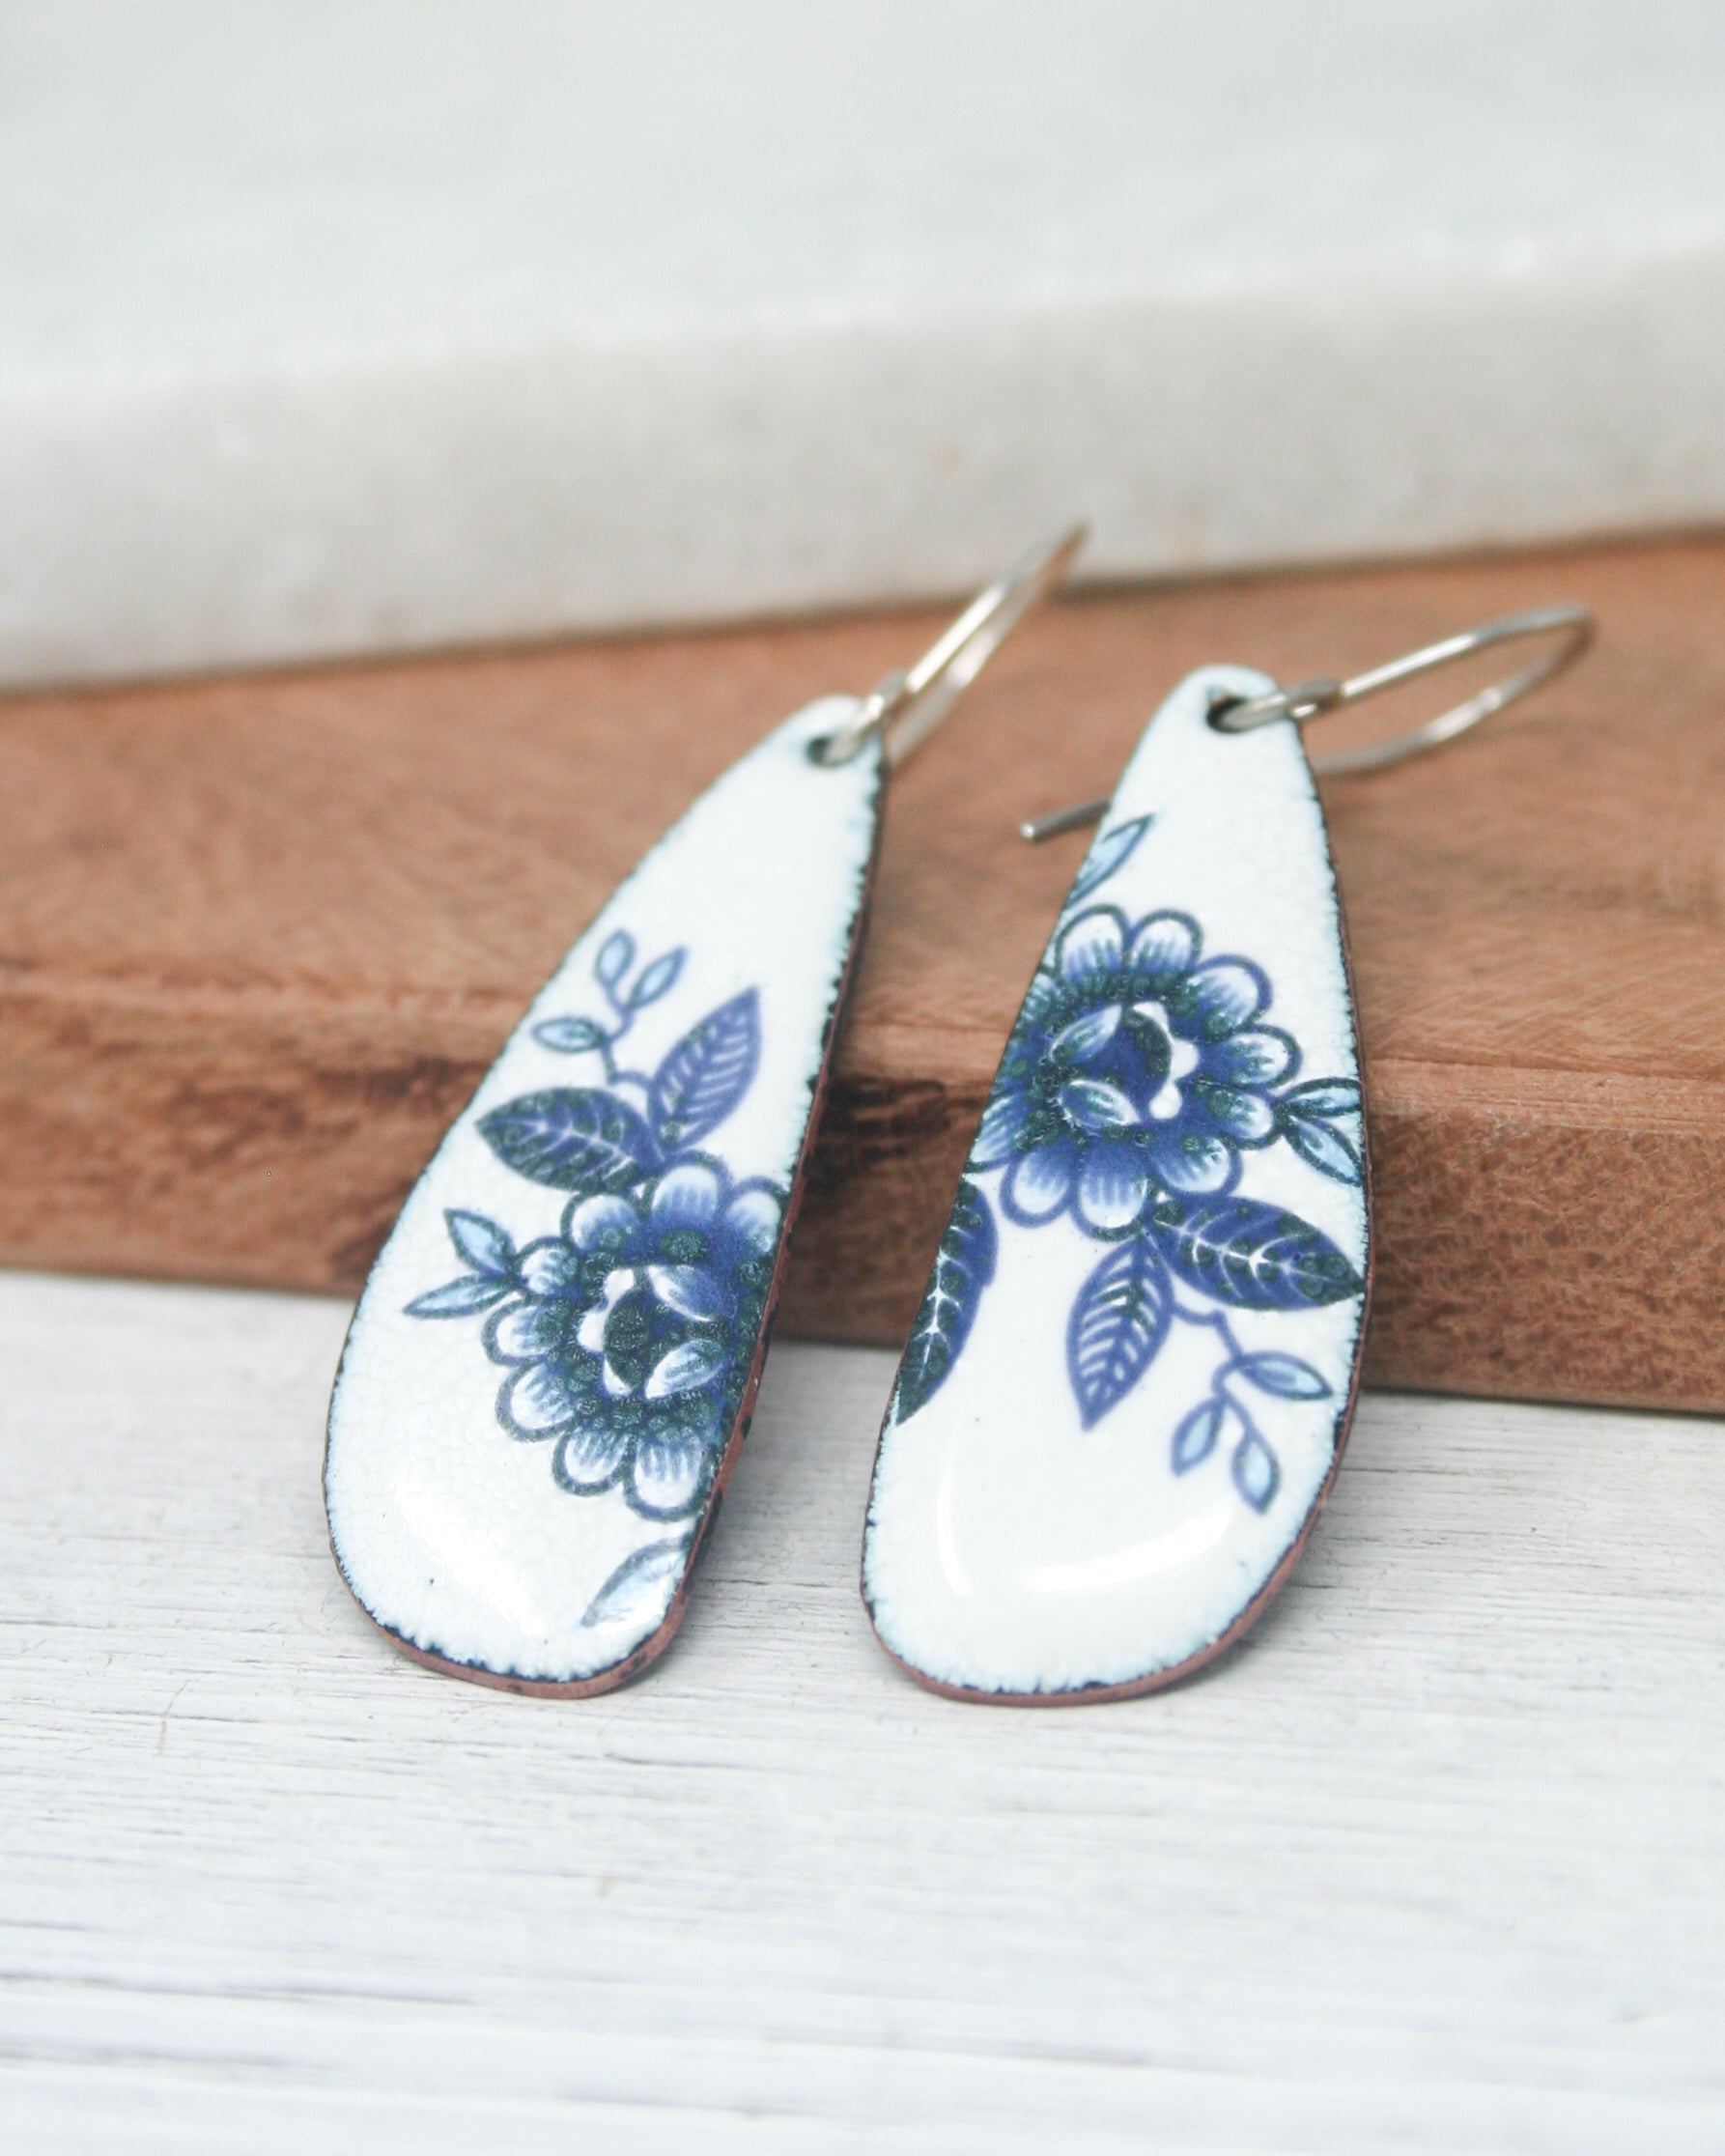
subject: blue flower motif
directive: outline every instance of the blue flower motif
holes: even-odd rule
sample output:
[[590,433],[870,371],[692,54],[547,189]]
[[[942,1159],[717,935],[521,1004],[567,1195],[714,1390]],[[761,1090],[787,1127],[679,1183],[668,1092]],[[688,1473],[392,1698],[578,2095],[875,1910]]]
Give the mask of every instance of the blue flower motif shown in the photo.
[[[1359,1082],[1351,1077],[1295,1081],[1301,1050],[1287,1030],[1263,1022],[1273,992],[1263,969],[1237,954],[1204,958],[1200,925],[1187,914],[1164,909],[1131,922],[1117,906],[1086,902],[1134,853],[1152,821],[1145,816],[1103,833],[1093,845],[1009,1039],[900,1371],[892,1413],[903,1423],[939,1392],[965,1349],[1000,1255],[994,1209],[1025,1229],[1067,1218],[1107,1248],[1074,1296],[1066,1325],[1066,1371],[1084,1428],[1092,1430],[1143,1380],[1176,1325],[1209,1329],[1219,1343],[1208,1392],[1172,1433],[1171,1469],[1183,1476],[1224,1450],[1238,1496],[1264,1514],[1282,1489],[1281,1465],[1245,1395],[1248,1389],[1292,1401],[1328,1399],[1334,1389],[1320,1370],[1282,1348],[1244,1348],[1228,1311],[1298,1313],[1361,1296],[1367,1283],[1344,1250],[1280,1202],[1237,1193],[1243,1152],[1283,1143],[1320,1177],[1359,1188],[1365,1177]],[[978,1178],[1004,1170],[993,1200]]]
[[1070,1209],[1088,1234],[1110,1238],[1131,1233],[1155,1193],[1180,1197],[1226,1192],[1237,1181],[1240,1149],[1267,1147],[1279,1134],[1272,1092],[1296,1070],[1300,1053],[1289,1034],[1260,1021],[1272,993],[1261,968],[1236,955],[1202,959],[1200,925],[1185,914],[1163,910],[1130,923],[1117,907],[1103,905],[1080,913],[1064,927],[1032,985],[1006,1050],[971,1158],[972,1172],[1006,1167],[1000,1202],[1008,1218],[1032,1227]]
[[699,1511],[737,1411],[765,1306],[784,1206],[783,1194],[760,1179],[734,1185],[721,1162],[694,1154],[634,1192],[579,1197],[566,1208],[559,1234],[526,1245],[514,1262],[514,1293],[487,1320],[483,1339],[491,1359],[510,1370],[497,1398],[497,1418],[518,1438],[554,1440],[553,1472],[561,1487],[583,1495],[619,1486],[633,1509],[648,1518],[675,1520]]
[[[678,1038],[653,1070],[623,1067],[616,1053],[644,1008],[671,995],[689,955],[682,946],[642,961],[634,935],[617,927],[602,943],[592,968],[610,1016],[564,1013],[533,1026],[536,1046],[556,1055],[598,1057],[604,1084],[546,1086],[500,1103],[474,1125],[498,1161],[527,1180],[569,1195],[558,1233],[519,1249],[503,1223],[463,1207],[447,1210],[444,1225],[466,1271],[409,1301],[408,1315],[436,1321],[488,1316],[483,1337],[488,1355],[509,1372],[496,1400],[497,1422],[515,1438],[551,1441],[554,1480],[578,1495],[620,1488],[632,1509],[652,1519],[686,1520],[701,1511],[737,1414],[761,1335],[787,1198],[764,1178],[734,1182],[726,1166],[696,1147],[734,1113],[753,1082],[762,1056],[761,996],[751,985],[711,1009]],[[634,1551],[595,1599],[588,1619],[597,1623],[659,1578],[687,1535]]]

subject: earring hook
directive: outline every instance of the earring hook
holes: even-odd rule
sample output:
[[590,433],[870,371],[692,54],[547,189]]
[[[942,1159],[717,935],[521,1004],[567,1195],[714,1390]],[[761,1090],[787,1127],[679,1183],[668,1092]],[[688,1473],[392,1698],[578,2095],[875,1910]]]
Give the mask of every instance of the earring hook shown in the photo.
[[[1286,716],[1301,726],[1329,712],[1500,643],[1533,636],[1561,633],[1556,649],[1420,725],[1381,743],[1313,759],[1313,772],[1320,778],[1378,770],[1443,746],[1567,669],[1592,644],[1597,617],[1586,606],[1566,603],[1497,618],[1343,680],[1317,677],[1249,699],[1220,696],[1211,703],[1209,723],[1223,733],[1242,733]],[[1033,844],[1097,822],[1106,811],[1110,796],[1104,796],[1023,822],[1020,836]]]
[[857,753],[871,734],[884,730],[884,752],[890,768],[898,765],[930,733],[1023,617],[1060,582],[1088,536],[1088,525],[1080,522],[1054,540],[1028,552],[979,593],[927,651],[908,668],[888,674],[840,727],[810,748],[815,760],[824,765],[841,764]]

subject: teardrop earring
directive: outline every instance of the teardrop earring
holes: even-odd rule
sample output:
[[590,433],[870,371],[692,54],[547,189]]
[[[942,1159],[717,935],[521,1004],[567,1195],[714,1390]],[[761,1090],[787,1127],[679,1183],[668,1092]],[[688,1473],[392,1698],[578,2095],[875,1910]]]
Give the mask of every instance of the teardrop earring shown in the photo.
[[882,1645],[919,1680],[953,1696],[1031,1703],[1113,1698],[1170,1685],[1236,1639],[1288,1574],[1339,1466],[1357,1387],[1371,1276],[1370,1181],[1351,985],[1324,824],[1298,728],[1323,713],[1492,644],[1555,633],[1552,652],[1404,737],[1319,762],[1319,773],[1374,770],[1449,740],[1571,664],[1592,638],[1591,614],[1563,606],[1494,622],[1356,677],[1280,688],[1257,672],[1210,667],[1182,681],[1155,716],[1113,796],[1023,827],[1032,840],[1101,819],[1009,1038],[890,1403],[874,1473],[863,1548],[863,1595]]
[[625,1683],[667,1645],[752,1409],[809,1139],[862,929],[888,773],[933,726],[1026,611],[1060,579],[1084,538],[1082,528],[1027,557],[983,592],[920,660],[863,698],[832,696],[806,707],[723,776],[636,866],[541,993],[410,1193],[358,1302],[332,1395],[324,1482],[333,1550],[365,1614],[409,1654],[449,1673],[521,1691],[583,1695]]

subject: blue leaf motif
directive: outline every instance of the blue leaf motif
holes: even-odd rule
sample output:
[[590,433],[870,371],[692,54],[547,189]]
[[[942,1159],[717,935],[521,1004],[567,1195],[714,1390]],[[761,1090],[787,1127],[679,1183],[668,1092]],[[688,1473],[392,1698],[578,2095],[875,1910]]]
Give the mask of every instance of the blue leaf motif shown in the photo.
[[1198,1200],[1182,1209],[1168,1202],[1149,1215],[1150,1229],[1174,1271],[1188,1284],[1234,1307],[1257,1310],[1293,1310],[1339,1302],[1363,1292],[1364,1282],[1343,1252],[1315,1228],[1279,1206],[1241,1197]]
[[447,1209],[444,1216],[447,1230],[458,1253],[475,1272],[505,1283],[513,1278],[516,1257],[515,1246],[504,1229],[482,1214],[460,1209]]
[[613,988],[627,972],[634,959],[636,947],[633,938],[626,930],[618,929],[608,938],[595,959],[594,972],[597,979],[608,988]]
[[478,1130],[505,1165],[532,1180],[580,1195],[619,1194],[643,1179],[662,1164],[660,1149],[644,1119],[625,1101],[598,1089],[551,1089],[508,1102],[479,1120]]
[[595,1596],[580,1621],[582,1628],[662,1615],[671,1598],[665,1591],[667,1584],[679,1579],[688,1562],[689,1543],[685,1537],[658,1542],[634,1552],[615,1569]]
[[1287,1089],[1280,1097],[1282,1104],[1303,1117],[1325,1119],[1361,1113],[1362,1102],[1360,1086],[1352,1080],[1325,1079],[1308,1081]]
[[659,1139],[667,1149],[692,1146],[721,1122],[737,1106],[755,1075],[761,1052],[758,991],[750,987],[712,1011],[672,1047],[651,1080],[650,1110]]
[[421,1319],[454,1318],[474,1315],[489,1308],[510,1293],[510,1283],[476,1273],[469,1273],[441,1287],[423,1293],[405,1306],[405,1314]]
[[969,1179],[961,1181],[950,1218],[938,1250],[929,1285],[907,1344],[896,1389],[896,1418],[901,1424],[917,1413],[944,1383],[970,1334],[983,1290],[994,1276],[998,1253],[998,1232],[988,1200]]
[[1170,1329],[1173,1295],[1166,1265],[1148,1241],[1135,1239],[1115,1247],[1082,1287],[1069,1319],[1067,1337],[1068,1373],[1086,1429],[1090,1428],[1123,1397],[1152,1362]]
[[533,1027],[533,1037],[543,1046],[555,1052],[572,1054],[598,1050],[605,1045],[608,1037],[604,1029],[591,1019],[580,1016],[564,1016],[544,1021]]
[[1233,1481],[1243,1498],[1260,1514],[1267,1511],[1275,1496],[1280,1484],[1280,1468],[1274,1454],[1258,1431],[1249,1429],[1233,1453],[1231,1466]]
[[1065,902],[1066,910],[1077,905],[1122,866],[1135,849],[1153,820],[1152,816],[1145,815],[1102,832],[1093,841]]
[[1352,1142],[1325,1121],[1307,1118],[1285,1107],[1278,1113],[1278,1128],[1293,1149],[1307,1163],[1332,1179],[1351,1185],[1359,1185],[1363,1175],[1360,1151]]
[[680,975],[686,955],[685,949],[679,948],[654,960],[641,974],[628,994],[627,1003],[629,1009],[638,1009],[660,999],[671,990]]
[[1247,1354],[1238,1358],[1230,1366],[1232,1372],[1262,1391],[1284,1398],[1312,1400],[1329,1397],[1332,1389],[1321,1375],[1300,1358],[1279,1351]]
[[1210,1457],[1226,1431],[1246,1430],[1244,1418],[1231,1401],[1219,1393],[1204,1400],[1182,1418],[1174,1433],[1172,1447],[1172,1466],[1175,1474],[1185,1474]]

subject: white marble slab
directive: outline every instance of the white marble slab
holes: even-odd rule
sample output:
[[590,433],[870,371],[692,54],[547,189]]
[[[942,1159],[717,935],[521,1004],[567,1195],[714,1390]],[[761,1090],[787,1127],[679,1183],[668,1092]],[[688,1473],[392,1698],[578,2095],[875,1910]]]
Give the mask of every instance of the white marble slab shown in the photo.
[[387,1650],[354,1606],[330,1563],[318,1487],[323,1413],[348,1311],[333,1302],[0,1277],[0,2143],[18,2152],[452,2151],[985,2152],[1519,2151],[1711,2156],[1725,2141],[1725,1930],[1717,1920],[1725,1857],[1725,1440],[1707,1421],[1366,1396],[1343,1474],[1300,1572],[1249,1647],[1201,1681],[1156,1698],[1065,1713],[960,1706],[923,1693],[874,1647],[856,1589],[856,1552],[891,1354],[782,1347],[676,1647],[642,1685],[594,1701],[522,1701],[431,1675]]
[[1725,510],[1725,16],[1712,0],[1456,0],[1452,6],[1100,0],[1058,10],[1029,0],[602,6],[537,0],[250,0],[248,5],[15,0],[0,13],[0,680],[127,672],[846,603],[970,586],[1020,541],[1081,513],[1093,519],[1092,574],[1139,574],[1481,544],[1717,519]]

